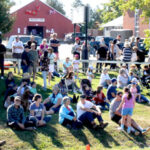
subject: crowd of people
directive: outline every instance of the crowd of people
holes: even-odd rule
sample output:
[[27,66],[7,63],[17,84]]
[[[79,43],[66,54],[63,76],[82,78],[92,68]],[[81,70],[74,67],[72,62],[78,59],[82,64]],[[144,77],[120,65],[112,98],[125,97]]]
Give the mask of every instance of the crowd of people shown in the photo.
[[[128,133],[134,133],[135,135],[144,134],[150,130],[150,128],[144,129],[134,121],[132,117],[134,108],[136,102],[140,103],[144,102],[150,104],[150,100],[141,93],[141,84],[148,86],[150,75],[150,66],[144,66],[142,76],[139,70],[140,65],[133,65],[128,66],[125,62],[131,62],[132,49],[138,49],[138,43],[135,45],[126,40],[125,46],[122,52],[124,62],[120,67],[117,78],[111,78],[107,67],[100,64],[99,70],[98,68],[99,64],[96,66],[98,70],[103,72],[100,75],[100,81],[96,90],[92,88],[94,76],[94,68],[91,64],[87,67],[86,76],[83,80],[79,75],[80,58],[82,58],[81,49],[83,48],[79,45],[80,39],[77,38],[72,50],[75,59],[72,62],[68,56],[63,64],[63,70],[61,74],[57,68],[57,61],[59,58],[59,53],[58,48],[60,44],[56,33],[54,33],[49,43],[44,38],[37,52],[37,43],[32,36],[30,41],[24,47],[18,36],[12,45],[13,49],[12,54],[14,58],[22,60],[21,64],[23,75],[19,86],[17,85],[14,76],[13,72],[9,72],[5,81],[6,91],[4,97],[4,106],[7,110],[7,125],[13,129],[26,130],[35,130],[37,127],[44,126],[50,121],[54,114],[58,113],[58,122],[65,127],[76,129],[80,129],[86,126],[95,129],[105,129],[109,124],[103,120],[102,111],[109,111],[111,120],[120,125],[118,129],[122,131],[126,128]],[[38,93],[36,86],[36,72],[39,65],[43,80],[43,91],[46,92],[49,85],[51,85],[51,79],[55,76],[59,77],[60,81],[53,86],[51,94],[44,100],[42,98],[42,94]],[[117,39],[110,43],[110,56],[114,61],[121,54],[121,50],[118,51],[119,47],[117,43],[120,37],[119,35]],[[103,39],[100,44],[100,48],[93,55],[97,54],[97,60],[105,60],[108,53],[104,53],[107,48]],[[76,113],[71,105],[72,103],[76,104]],[[103,90],[105,87],[107,90],[106,96],[103,91]],[[0,50],[5,49],[1,44]],[[113,63],[110,67],[117,67]],[[25,116],[24,112],[28,112],[28,116]],[[76,85],[79,79],[80,86]],[[4,50],[2,54],[0,52],[0,57],[6,51]],[[123,89],[122,93],[117,89]],[[33,80],[31,83],[31,76],[33,76]],[[96,50],[96,46],[91,47]],[[4,73],[2,71],[2,77],[4,77]],[[94,121],[97,119],[99,124]],[[15,62],[13,66],[17,66]],[[48,78],[48,86],[47,83],[47,76]],[[74,93],[69,95],[69,92]]]

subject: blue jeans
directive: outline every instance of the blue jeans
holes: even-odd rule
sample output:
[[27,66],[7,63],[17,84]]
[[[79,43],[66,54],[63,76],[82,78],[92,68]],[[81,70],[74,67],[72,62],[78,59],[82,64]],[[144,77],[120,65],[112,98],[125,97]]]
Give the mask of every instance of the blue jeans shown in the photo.
[[47,75],[47,71],[42,71],[43,81],[44,88],[47,88],[47,81],[46,83]]
[[[28,118],[30,119],[28,120],[33,122],[34,126],[37,126],[37,120],[35,116],[31,116]],[[51,120],[51,115],[46,115],[48,116],[45,116],[43,120],[47,123]]]
[[139,98],[136,98],[136,101],[139,102],[142,100],[147,103],[150,102],[150,100],[147,99],[149,98],[147,98],[143,95],[141,95],[141,99],[139,101]]
[[28,66],[21,66],[21,67],[23,71],[23,73],[29,72],[28,71]]
[[85,112],[85,113],[81,115],[78,119],[85,125],[91,124],[94,120],[96,117],[98,119],[99,123],[102,123],[103,121],[102,117],[98,115],[97,115],[94,113],[89,112]]

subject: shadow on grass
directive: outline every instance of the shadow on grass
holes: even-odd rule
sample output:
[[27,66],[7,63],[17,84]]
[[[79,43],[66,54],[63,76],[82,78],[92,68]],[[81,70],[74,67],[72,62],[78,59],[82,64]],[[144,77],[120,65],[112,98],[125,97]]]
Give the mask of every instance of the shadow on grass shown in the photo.
[[102,129],[95,130],[90,128],[88,128],[92,135],[99,140],[102,145],[103,143],[103,146],[108,148],[112,148],[112,146],[114,146],[115,143],[115,146],[119,146],[120,144],[112,137],[113,136],[104,130]]
[[146,140],[144,136],[143,135],[139,136],[136,136],[132,134],[130,135],[126,132],[122,132],[126,137],[140,148],[142,148],[149,147],[146,142]]
[[62,143],[58,140],[60,138],[56,135],[58,135],[58,130],[50,125],[49,123],[47,126],[47,127],[40,128],[38,129],[38,133],[41,133],[46,136],[50,138],[51,138],[53,145],[57,146],[55,147],[63,148],[64,147]]
[[76,138],[80,141],[82,141],[84,145],[90,144],[90,143],[87,138],[83,131],[82,130],[82,129],[78,130],[70,130],[70,133]]
[[29,143],[34,149],[38,150],[40,148],[38,148],[36,143],[35,142],[36,136],[36,132],[34,131],[21,131],[13,130],[13,131],[18,137],[21,141]]

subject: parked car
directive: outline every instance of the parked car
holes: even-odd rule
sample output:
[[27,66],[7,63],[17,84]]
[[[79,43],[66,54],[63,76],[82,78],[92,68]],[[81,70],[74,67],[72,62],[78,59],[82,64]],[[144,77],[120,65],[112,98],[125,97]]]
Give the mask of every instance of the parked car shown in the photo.
[[[7,50],[11,51],[12,49],[12,43],[18,35],[11,35],[8,41],[7,47],[6,45]],[[30,39],[31,35],[19,35],[20,42],[21,40],[23,43],[23,45],[27,44],[27,43]],[[37,45],[38,47],[37,50],[42,42],[42,38],[39,36],[33,36],[35,37],[35,41],[37,41]]]
[[[64,41],[67,43],[73,43],[74,42],[74,38],[77,37],[79,37],[81,41],[81,43],[85,40],[86,36],[85,34],[80,32],[76,32],[76,34],[73,33],[69,33],[65,35]],[[94,38],[92,36],[88,36],[88,39],[90,42],[91,38]]]

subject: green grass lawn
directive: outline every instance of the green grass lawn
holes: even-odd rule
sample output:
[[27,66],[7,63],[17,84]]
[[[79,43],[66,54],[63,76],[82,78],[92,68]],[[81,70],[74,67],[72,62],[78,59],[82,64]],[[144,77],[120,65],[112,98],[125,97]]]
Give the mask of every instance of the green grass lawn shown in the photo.
[[[108,127],[104,130],[100,130],[96,131],[85,128],[81,130],[75,131],[77,130],[70,130],[63,127],[58,123],[58,114],[54,115],[51,120],[49,124],[45,127],[39,128],[36,130],[31,132],[27,131],[14,131],[7,127],[5,121],[6,123],[6,111],[3,107],[2,103],[5,89],[4,80],[0,80],[0,140],[5,140],[7,141],[6,145],[1,148],[4,150],[57,150],[61,149],[70,150],[85,150],[86,145],[89,144],[91,145],[91,150],[101,150],[105,149],[124,150],[130,149],[128,150],[146,149],[150,149],[150,133],[144,136],[135,136],[124,133],[119,132],[117,129],[118,126],[110,120],[108,111],[103,112],[103,117],[105,121],[109,123]],[[141,104],[136,104],[133,117],[143,128],[150,126],[150,106],[145,105]],[[42,82],[41,74],[38,74],[36,81],[37,85],[37,89],[39,93],[41,93],[44,100],[51,92],[52,86],[60,80],[59,78],[55,78],[52,82],[51,86],[47,92],[42,91],[42,86],[43,80]],[[93,81],[93,89],[95,89],[99,83],[99,74],[96,75]],[[19,83],[21,79],[21,76],[15,74],[15,80]],[[145,87],[143,90],[143,94],[147,96],[149,92]],[[113,72],[110,72],[111,76],[116,76],[117,74]],[[84,78],[84,74],[80,74],[80,78]],[[76,109],[76,105],[73,105],[73,108]],[[5,71],[6,75],[7,75],[8,71]],[[106,89],[104,91],[106,94]]]

